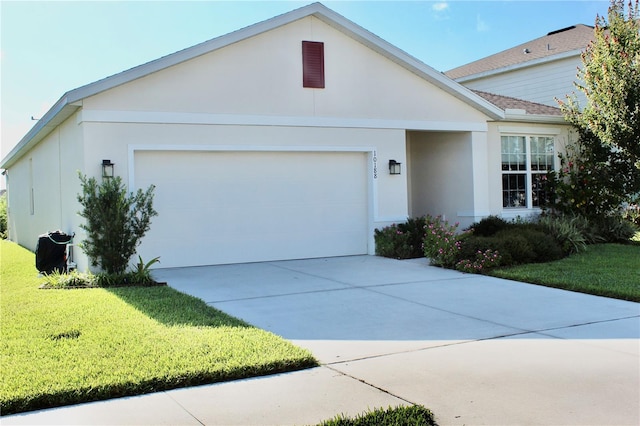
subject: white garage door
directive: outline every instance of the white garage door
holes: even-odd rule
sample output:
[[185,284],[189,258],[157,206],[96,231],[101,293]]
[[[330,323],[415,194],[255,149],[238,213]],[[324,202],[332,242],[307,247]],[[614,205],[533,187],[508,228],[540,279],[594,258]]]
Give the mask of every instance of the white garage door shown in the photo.
[[145,260],[161,255],[161,267],[205,265],[362,254],[367,254],[368,233],[367,158],[366,153],[304,152],[210,152],[140,151],[135,153],[135,182],[137,188],[145,188],[152,184],[156,185],[154,204],[158,214],[138,251]]

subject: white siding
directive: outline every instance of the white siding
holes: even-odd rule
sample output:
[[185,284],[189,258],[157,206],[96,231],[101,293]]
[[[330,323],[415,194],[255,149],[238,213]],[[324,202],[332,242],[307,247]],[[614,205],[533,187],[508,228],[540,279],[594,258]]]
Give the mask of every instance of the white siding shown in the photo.
[[585,96],[573,85],[577,75],[577,69],[581,64],[580,57],[573,57],[525,68],[518,69],[498,74],[467,81],[463,83],[467,88],[483,91],[500,95],[513,97],[552,106],[558,107],[555,97],[563,101],[568,94],[577,93],[580,104],[584,106]]

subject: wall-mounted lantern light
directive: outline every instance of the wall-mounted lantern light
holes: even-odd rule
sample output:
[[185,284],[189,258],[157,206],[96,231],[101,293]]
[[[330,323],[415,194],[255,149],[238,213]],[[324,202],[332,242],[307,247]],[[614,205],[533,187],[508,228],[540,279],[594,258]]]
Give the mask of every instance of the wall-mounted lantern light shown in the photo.
[[108,159],[103,159],[102,162],[102,177],[105,178],[113,178],[114,176],[114,163],[110,162],[112,161]]
[[401,173],[401,163],[397,162],[394,160],[389,160],[389,171],[391,175],[400,175]]

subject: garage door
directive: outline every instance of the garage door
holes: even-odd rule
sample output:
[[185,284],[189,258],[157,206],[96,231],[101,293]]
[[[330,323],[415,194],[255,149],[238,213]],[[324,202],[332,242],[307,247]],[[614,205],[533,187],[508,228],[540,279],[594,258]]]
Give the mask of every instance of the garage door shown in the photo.
[[145,260],[161,255],[161,267],[189,266],[366,254],[368,239],[367,155],[363,153],[302,152],[209,152],[140,151],[135,153],[135,180],[137,188],[145,188],[152,184],[156,185],[154,204],[158,214],[138,251]]

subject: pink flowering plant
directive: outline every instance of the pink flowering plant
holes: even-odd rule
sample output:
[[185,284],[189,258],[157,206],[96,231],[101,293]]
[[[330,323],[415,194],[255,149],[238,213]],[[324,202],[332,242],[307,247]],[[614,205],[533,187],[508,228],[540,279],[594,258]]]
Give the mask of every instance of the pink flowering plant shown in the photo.
[[497,250],[488,249],[484,251],[478,250],[474,260],[464,259],[456,263],[455,268],[456,270],[469,273],[476,273],[480,274],[483,273],[489,269],[500,265],[501,256]]
[[429,258],[432,265],[441,266],[447,268],[454,268],[457,257],[461,247],[461,242],[460,237],[457,233],[458,223],[451,225],[440,216],[433,217],[431,216],[425,216],[425,234],[423,242],[423,247],[424,255]]

